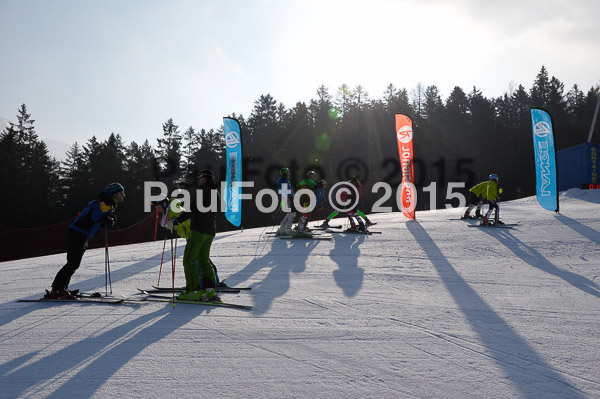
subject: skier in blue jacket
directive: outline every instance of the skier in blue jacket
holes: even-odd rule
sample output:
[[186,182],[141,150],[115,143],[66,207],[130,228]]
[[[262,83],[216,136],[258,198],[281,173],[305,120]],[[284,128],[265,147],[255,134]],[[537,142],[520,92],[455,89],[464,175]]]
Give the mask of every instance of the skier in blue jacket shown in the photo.
[[68,288],[71,278],[80,265],[83,256],[87,248],[89,238],[93,238],[103,225],[113,226],[116,220],[115,211],[117,204],[123,201],[125,197],[124,189],[122,185],[118,183],[112,183],[107,185],[104,191],[100,193],[96,199],[88,203],[87,207],[82,210],[74,221],[70,226],[68,234],[67,262],[58,272],[52,284],[52,289],[46,296],[53,299],[68,299],[74,297],[73,292],[69,291]]

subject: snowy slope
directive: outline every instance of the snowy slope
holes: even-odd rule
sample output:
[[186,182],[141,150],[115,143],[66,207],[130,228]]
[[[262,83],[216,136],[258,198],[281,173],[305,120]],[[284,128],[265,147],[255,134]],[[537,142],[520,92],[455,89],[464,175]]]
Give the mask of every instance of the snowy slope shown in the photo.
[[[110,305],[15,303],[16,298],[37,298],[66,260],[60,255],[0,263],[0,376],[2,397],[63,398],[374,398],[600,398],[600,206],[600,192],[570,191],[561,195],[561,215],[543,210],[533,197],[500,204],[503,220],[522,223],[515,229],[467,228],[468,221],[453,220],[462,210],[417,213],[417,222],[408,222],[400,213],[373,215],[379,236],[336,235],[333,241],[258,239],[265,228],[217,235],[211,256],[229,285],[252,286],[251,292],[222,295],[231,302],[254,305],[253,311],[170,304]],[[157,283],[163,242],[110,248],[112,287],[116,294],[135,295],[137,288]],[[71,285],[86,291],[104,291],[104,249],[89,250]],[[178,242],[176,284],[184,284],[181,262],[184,244]],[[161,285],[170,285],[170,270],[165,264]]]

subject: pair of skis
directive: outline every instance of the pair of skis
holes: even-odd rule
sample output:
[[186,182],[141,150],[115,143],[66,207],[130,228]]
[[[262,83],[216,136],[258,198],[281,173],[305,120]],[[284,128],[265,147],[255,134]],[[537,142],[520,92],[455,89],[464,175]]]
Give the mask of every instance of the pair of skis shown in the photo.
[[299,234],[295,234],[279,235],[278,232],[268,232],[264,235],[270,236],[274,236],[278,237],[282,239],[302,239],[325,240],[330,240],[333,238],[333,234],[361,234],[366,235],[379,234],[383,234],[379,231],[359,231],[347,229],[347,230],[340,231],[330,230],[333,229],[338,229],[343,227],[341,226],[320,226],[316,227],[309,228],[309,232],[318,231],[323,230],[324,232],[311,233],[306,235]]
[[316,233],[312,233],[309,229],[309,234],[304,235],[300,233],[294,234],[287,234],[281,235],[277,232],[268,232],[264,234],[268,237],[278,237],[282,239],[302,239],[325,240],[331,240],[333,237],[333,235],[329,233],[324,233],[320,232]]
[[112,304],[120,304],[125,302],[126,298],[111,297],[103,296],[99,293],[79,293],[70,298],[50,298],[45,296],[39,299],[21,299],[17,302],[32,302],[69,303],[89,303]]
[[[202,305],[204,306],[223,307],[251,310],[253,306],[242,305],[221,301],[195,301],[174,299],[170,296],[158,294],[163,293],[172,292],[172,288],[167,290],[167,288],[159,289],[154,292],[139,290],[147,297],[136,299],[129,297],[112,297],[102,296],[98,293],[92,294],[79,294],[73,298],[57,299],[43,297],[39,299],[21,299],[17,302],[52,303],[72,304],[75,303],[110,304],[112,305],[123,304],[155,302],[165,302]],[[227,291],[230,292],[240,292],[240,290],[247,290],[251,287],[238,288],[237,291]]]
[[367,235],[378,234],[382,234],[382,232],[380,231],[361,231],[351,230],[350,229],[343,231],[335,232],[333,233],[350,234],[359,234]]
[[[171,287],[161,287],[153,285],[151,289],[145,289],[143,290],[138,287],[138,291],[152,293],[161,293],[178,292],[182,292],[186,291],[186,286],[173,288]],[[239,293],[243,291],[251,290],[251,287],[216,287],[216,291],[220,293]]]
[[506,228],[511,229],[519,225],[518,223],[506,224],[497,224],[499,225],[493,224],[487,224],[479,223],[481,224],[468,225],[468,227],[472,227],[491,228]]
[[[481,223],[468,225],[468,227],[473,227],[494,228],[514,228],[515,226],[519,226],[519,223],[507,223],[509,224],[503,223],[497,224],[497,225],[492,223],[490,224],[485,224]],[[461,217],[463,218],[459,218],[447,219],[450,220],[480,220],[483,218],[470,217],[466,217],[468,218]]]
[[207,306],[219,307],[223,307],[247,310],[253,309],[253,307],[248,305],[243,305],[226,302],[219,300],[182,300],[165,295],[162,295],[142,290],[139,290],[147,296],[138,301],[154,302],[166,302],[178,304],[191,304]]

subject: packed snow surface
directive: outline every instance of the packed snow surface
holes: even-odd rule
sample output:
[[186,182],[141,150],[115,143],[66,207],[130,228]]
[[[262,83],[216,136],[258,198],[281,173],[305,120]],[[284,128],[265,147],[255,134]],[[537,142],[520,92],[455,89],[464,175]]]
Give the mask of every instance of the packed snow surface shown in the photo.
[[[218,234],[210,255],[229,286],[250,286],[253,290],[235,294],[222,294],[223,300],[255,306],[252,311],[168,303],[126,304],[121,305],[24,303],[15,300],[40,297],[66,259],[64,254],[0,263],[0,398],[17,398],[495,398],[600,398],[600,192],[572,190],[561,194],[561,214],[544,211],[533,197],[500,204],[503,221],[520,223],[514,229],[468,228],[474,221],[455,220],[465,209],[417,212],[417,221],[409,221],[400,213],[372,215],[380,234],[369,236],[336,234],[331,241],[287,240],[263,237],[273,227]],[[137,288],[149,288],[158,281],[163,241],[109,248],[113,295],[139,297]],[[105,249],[88,250],[70,286],[88,292],[105,291]],[[178,239],[176,248],[175,285],[184,285],[181,257],[185,243]],[[167,241],[160,286],[171,286],[170,245]]]

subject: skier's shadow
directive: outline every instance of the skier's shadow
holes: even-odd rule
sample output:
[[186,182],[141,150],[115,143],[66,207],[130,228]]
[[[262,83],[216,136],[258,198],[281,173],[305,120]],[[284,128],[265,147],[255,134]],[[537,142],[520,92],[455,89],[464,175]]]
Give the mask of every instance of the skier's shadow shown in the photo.
[[[117,289],[116,284],[120,281],[139,274],[151,269],[159,265],[162,257],[162,251],[160,253],[136,263],[117,269],[111,273],[111,279],[113,286],[113,290]],[[30,313],[40,309],[40,304],[36,303],[23,303],[16,307],[12,302],[0,304],[0,308],[1,318],[0,325],[5,325]],[[89,291],[96,290],[100,287],[104,287],[105,283],[105,278],[104,274],[81,281],[77,281],[77,272],[74,276],[72,286],[75,286],[84,292]],[[39,293],[25,298],[27,299],[38,299],[43,296],[43,287]],[[183,254],[184,245],[177,246],[177,254]],[[87,262],[91,263],[89,258],[98,257],[98,254],[90,254],[86,253],[86,255],[93,255],[88,257]],[[84,258],[81,268],[86,268],[86,258],[84,254]],[[122,306],[140,306],[135,304],[121,305]],[[6,310],[10,310],[10,313],[2,313]],[[170,256],[165,253],[165,257]],[[60,270],[57,267],[56,271]],[[102,294],[105,291],[101,290]]]
[[600,232],[592,228],[585,225],[574,219],[568,217],[560,214],[555,216],[555,218],[568,227],[572,229],[586,238],[594,242],[598,245],[600,245]]
[[[464,279],[446,258],[442,252],[418,221],[410,221],[406,223],[408,229],[427,256],[437,271],[444,285],[471,325],[479,340],[485,347],[490,359],[495,361],[498,368],[503,370],[506,377],[523,398],[539,398],[542,392],[539,387],[547,387],[556,397],[567,398],[584,398],[583,394],[574,387],[536,352],[534,348],[522,337],[503,319],[485,301]],[[495,327],[490,330],[489,326]]]
[[560,278],[574,287],[600,299],[600,287],[592,281],[578,274],[565,270],[559,268],[553,264],[535,249],[521,241],[509,232],[503,229],[491,229],[484,231],[489,235],[499,241],[512,252],[528,264],[542,271]]
[[[30,396],[38,396],[62,398],[69,397],[91,397],[118,371],[147,347],[160,340],[198,316],[198,309],[194,307],[182,308],[176,313],[171,312],[168,306],[159,310],[142,316],[97,335],[92,333],[89,337],[74,343],[48,355],[32,360],[40,355],[44,349],[34,351],[4,364],[0,365],[0,386],[4,387],[2,393],[3,398],[20,398],[26,393]],[[48,391],[53,388],[57,378],[66,382],[48,396]]]
[[241,270],[227,277],[227,283],[232,286],[238,285],[265,269],[271,269],[260,282],[253,284],[250,293],[253,297],[254,303],[253,314],[263,314],[267,312],[276,298],[283,296],[290,288],[292,274],[304,272],[306,268],[306,262],[311,252],[318,244],[318,240],[309,240],[297,239],[281,240],[276,238],[271,244],[269,252],[252,260],[248,265]]
[[360,250],[359,246],[365,241],[365,235],[361,234],[348,234],[344,236],[336,236],[334,248],[330,252],[331,259],[338,264],[339,268],[333,271],[333,276],[337,284],[343,291],[346,297],[353,297],[358,293],[362,286],[364,278],[364,269],[358,266],[358,259],[360,254]]

